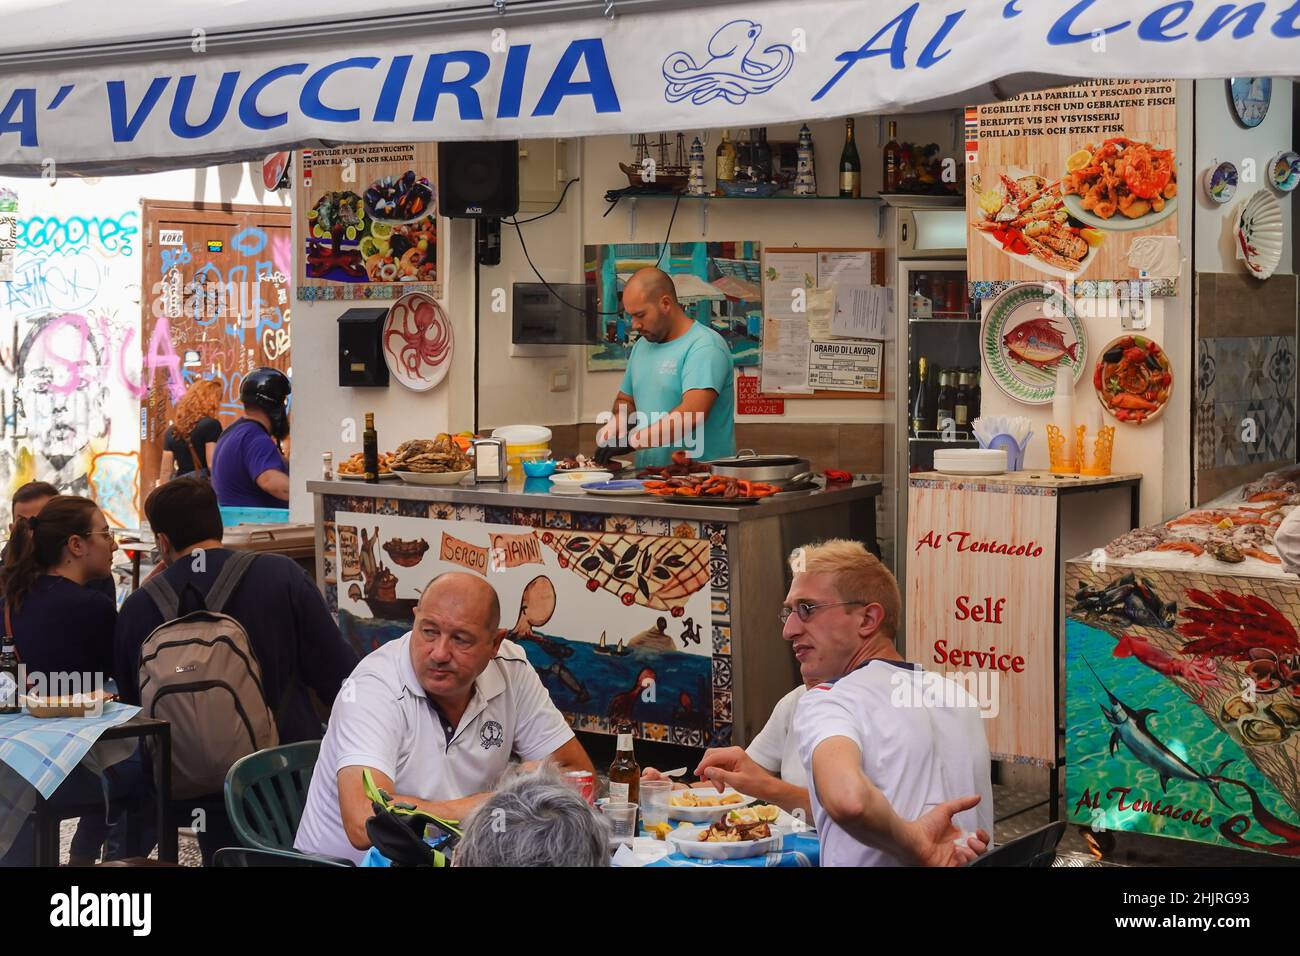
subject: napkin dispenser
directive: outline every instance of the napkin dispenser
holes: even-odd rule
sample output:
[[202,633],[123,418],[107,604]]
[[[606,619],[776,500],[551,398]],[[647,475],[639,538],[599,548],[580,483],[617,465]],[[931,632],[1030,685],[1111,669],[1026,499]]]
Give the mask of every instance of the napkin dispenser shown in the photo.
[[508,480],[508,469],[506,441],[499,438],[476,438],[471,443],[474,453],[475,462],[474,467],[476,482],[504,482]]

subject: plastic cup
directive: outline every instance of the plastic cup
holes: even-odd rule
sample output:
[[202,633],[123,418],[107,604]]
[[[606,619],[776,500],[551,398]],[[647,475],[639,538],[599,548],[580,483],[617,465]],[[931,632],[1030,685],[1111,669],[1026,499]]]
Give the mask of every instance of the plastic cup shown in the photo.
[[668,823],[669,808],[673,787],[672,780],[641,780],[640,785],[640,796],[643,828],[649,829],[663,823]]
[[632,803],[620,803],[606,802],[602,808],[602,812],[610,824],[612,833],[611,838],[611,845],[622,844],[631,847],[636,833],[636,823],[638,808],[638,804]]

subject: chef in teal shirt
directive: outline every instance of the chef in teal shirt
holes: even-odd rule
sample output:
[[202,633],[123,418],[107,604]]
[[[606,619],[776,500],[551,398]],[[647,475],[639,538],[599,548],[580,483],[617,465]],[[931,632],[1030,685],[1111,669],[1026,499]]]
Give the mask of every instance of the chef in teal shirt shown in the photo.
[[685,450],[692,459],[708,460],[732,456],[735,452],[734,418],[735,406],[733,363],[730,348],[718,332],[688,315],[679,304],[671,277],[657,268],[644,268],[635,273],[625,286],[622,304],[640,338],[634,344],[610,420],[597,432],[598,447],[629,447],[637,450],[636,465],[641,468],[670,464],[673,451]]

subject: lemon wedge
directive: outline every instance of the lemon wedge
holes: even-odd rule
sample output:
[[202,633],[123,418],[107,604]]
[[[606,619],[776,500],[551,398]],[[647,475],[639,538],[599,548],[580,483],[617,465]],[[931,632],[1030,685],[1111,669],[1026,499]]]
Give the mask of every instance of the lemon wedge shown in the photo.
[[386,224],[376,221],[372,219],[371,224],[371,234],[377,239],[386,239],[390,237],[392,233],[392,227]]
[[1070,156],[1067,161],[1067,170],[1070,172],[1075,172],[1087,166],[1092,161],[1092,155],[1087,149],[1081,149]]
[[979,198],[979,205],[982,211],[989,214],[993,214],[999,211],[1003,205],[1003,196],[1001,191],[997,189],[991,189],[981,194]]
[[1103,242],[1105,238],[1105,234],[1100,230],[1090,227],[1086,227],[1080,230],[1080,236],[1087,242],[1089,246],[1095,248],[1100,246]]

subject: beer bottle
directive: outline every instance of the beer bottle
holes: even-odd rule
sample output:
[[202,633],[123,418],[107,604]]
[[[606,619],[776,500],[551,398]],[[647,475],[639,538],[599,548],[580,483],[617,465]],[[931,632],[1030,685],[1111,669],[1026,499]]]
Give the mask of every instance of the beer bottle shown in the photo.
[[373,413],[365,413],[365,428],[363,434],[363,461],[364,481],[377,484],[379,477],[378,444]]
[[0,715],[15,714],[20,712],[19,701],[19,663],[11,636],[5,636],[0,651]]
[[613,803],[639,803],[639,783],[641,771],[633,753],[633,737],[630,726],[621,725],[617,737],[617,746],[615,758],[609,769],[609,800]]

